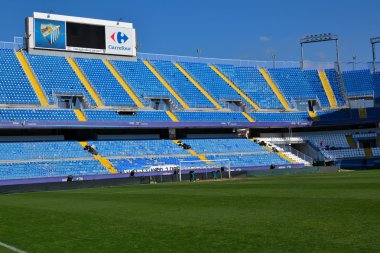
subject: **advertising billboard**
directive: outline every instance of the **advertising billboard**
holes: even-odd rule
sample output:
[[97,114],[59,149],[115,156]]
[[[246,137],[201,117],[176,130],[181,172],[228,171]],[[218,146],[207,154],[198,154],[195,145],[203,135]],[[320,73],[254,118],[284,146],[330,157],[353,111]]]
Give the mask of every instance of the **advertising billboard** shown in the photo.
[[28,41],[28,47],[32,48],[58,50],[79,52],[88,53],[104,54],[126,56],[136,56],[136,32],[131,23],[109,21],[85,18],[42,13],[34,13],[34,18],[27,18],[27,34],[29,34]]
[[105,49],[106,54],[129,55],[135,55],[135,30],[133,29],[114,27],[106,27],[106,51]]
[[66,23],[61,21],[49,20],[39,19],[35,19],[34,26],[35,28],[34,32],[35,38],[35,47],[55,49],[59,49],[66,50]]

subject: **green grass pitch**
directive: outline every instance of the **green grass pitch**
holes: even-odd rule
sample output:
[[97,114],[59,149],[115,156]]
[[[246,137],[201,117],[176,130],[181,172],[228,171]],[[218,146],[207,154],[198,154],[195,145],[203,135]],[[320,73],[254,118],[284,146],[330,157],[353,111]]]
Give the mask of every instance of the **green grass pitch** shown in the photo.
[[[0,242],[8,244],[30,253],[93,252],[257,252],[380,252],[380,171],[365,171],[361,172],[344,172],[333,174],[322,174],[264,177],[218,182],[205,182],[174,184],[145,185],[18,194],[0,195]],[[0,252],[12,252],[0,246]]]

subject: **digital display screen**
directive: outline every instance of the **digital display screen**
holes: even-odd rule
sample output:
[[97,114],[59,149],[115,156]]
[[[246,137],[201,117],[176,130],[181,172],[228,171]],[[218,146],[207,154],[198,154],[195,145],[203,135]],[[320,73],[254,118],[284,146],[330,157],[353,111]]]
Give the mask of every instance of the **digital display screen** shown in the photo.
[[92,25],[86,24],[82,24],[70,22],[66,22],[66,31],[67,47],[75,47],[95,49],[102,49],[102,50],[106,49],[105,32],[105,26]]

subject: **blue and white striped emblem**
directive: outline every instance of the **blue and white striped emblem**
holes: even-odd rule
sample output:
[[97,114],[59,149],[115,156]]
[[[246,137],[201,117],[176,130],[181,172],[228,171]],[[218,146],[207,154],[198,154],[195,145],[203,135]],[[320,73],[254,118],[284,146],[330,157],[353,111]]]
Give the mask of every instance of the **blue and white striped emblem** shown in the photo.
[[59,38],[61,34],[61,25],[54,25],[50,23],[48,24],[41,23],[40,28],[41,33],[43,37],[47,40],[50,45],[54,44]]

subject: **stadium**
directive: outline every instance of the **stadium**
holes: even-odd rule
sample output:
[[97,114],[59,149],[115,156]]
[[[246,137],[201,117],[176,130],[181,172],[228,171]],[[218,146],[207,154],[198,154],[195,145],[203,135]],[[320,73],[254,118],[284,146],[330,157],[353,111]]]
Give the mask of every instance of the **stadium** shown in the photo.
[[[380,42],[380,37],[369,38],[368,50],[372,50],[372,61],[361,63],[340,61],[339,35],[330,33],[307,35],[298,40],[302,54],[300,61],[269,61],[212,58],[145,53],[140,52],[135,24],[118,20],[107,20],[38,12],[25,18],[25,37],[15,37],[13,42],[0,42],[0,252],[294,252],[380,252],[380,202],[380,69],[376,60],[376,44]],[[334,45],[334,62],[313,62],[303,58],[310,44],[326,45]]]

